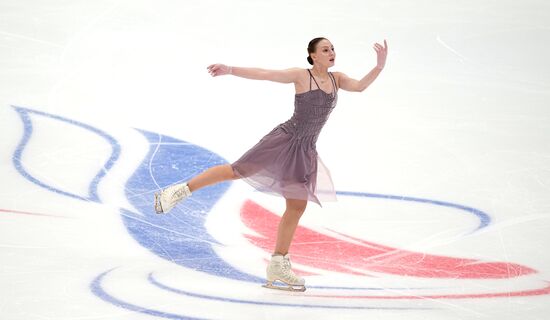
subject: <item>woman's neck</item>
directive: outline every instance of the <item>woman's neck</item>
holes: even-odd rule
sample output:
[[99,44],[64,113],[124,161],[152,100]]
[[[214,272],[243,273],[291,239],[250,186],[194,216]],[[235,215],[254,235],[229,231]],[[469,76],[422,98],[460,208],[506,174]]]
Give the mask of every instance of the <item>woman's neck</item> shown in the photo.
[[319,65],[314,65],[312,68],[312,72],[319,77],[324,77],[328,76],[328,69],[327,67],[317,66]]

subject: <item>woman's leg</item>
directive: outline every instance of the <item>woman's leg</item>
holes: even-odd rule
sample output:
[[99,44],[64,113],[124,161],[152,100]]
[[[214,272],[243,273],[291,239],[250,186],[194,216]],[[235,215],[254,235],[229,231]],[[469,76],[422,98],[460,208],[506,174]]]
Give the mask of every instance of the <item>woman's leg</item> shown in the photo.
[[156,212],[160,214],[169,212],[179,202],[190,196],[192,192],[206,186],[225,181],[240,178],[234,173],[231,165],[227,164],[228,165],[219,165],[208,169],[196,176],[186,183],[175,184],[164,189],[159,193],[155,193],[154,206]]
[[278,228],[277,236],[276,245],[274,252],[276,254],[285,255],[287,254],[299,221],[306,208],[307,204],[307,200],[286,199],[286,209],[280,221]]
[[239,176],[235,175],[232,168],[230,164],[220,165],[212,167],[204,171],[187,182],[187,184],[191,192],[193,192],[201,188],[214,184],[228,180],[234,180],[239,178]]
[[[290,245],[300,218],[304,212],[307,204],[307,200],[286,199],[286,209],[278,227],[276,246],[272,257],[267,267],[266,272],[267,283],[264,287],[282,289],[296,291],[305,291],[305,279],[296,275],[291,269],[290,259],[288,253]],[[288,285],[288,288],[280,287],[272,284],[278,280]]]

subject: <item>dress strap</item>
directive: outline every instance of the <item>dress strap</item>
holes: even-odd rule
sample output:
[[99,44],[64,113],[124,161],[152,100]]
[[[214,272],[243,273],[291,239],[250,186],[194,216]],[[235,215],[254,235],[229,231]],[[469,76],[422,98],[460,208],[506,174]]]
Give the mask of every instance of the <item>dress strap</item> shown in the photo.
[[310,77],[310,92],[311,90],[311,79],[313,79],[313,80],[317,86],[318,89],[320,89],[319,85],[313,76],[309,68],[308,70]]
[[329,76],[330,74],[331,81],[333,85],[334,92],[338,91],[337,90],[337,87],[335,79],[332,73],[333,72],[329,72]]

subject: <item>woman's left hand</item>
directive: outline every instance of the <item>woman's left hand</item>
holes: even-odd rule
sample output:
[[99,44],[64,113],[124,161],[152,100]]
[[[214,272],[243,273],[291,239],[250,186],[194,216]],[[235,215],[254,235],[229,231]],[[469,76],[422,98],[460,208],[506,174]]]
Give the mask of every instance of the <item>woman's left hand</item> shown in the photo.
[[386,40],[384,40],[384,46],[378,43],[375,43],[373,47],[377,54],[377,68],[382,69],[384,68],[386,61],[388,48]]
[[223,75],[232,74],[232,68],[233,67],[222,64],[213,64],[207,67],[209,74],[214,77],[217,76]]

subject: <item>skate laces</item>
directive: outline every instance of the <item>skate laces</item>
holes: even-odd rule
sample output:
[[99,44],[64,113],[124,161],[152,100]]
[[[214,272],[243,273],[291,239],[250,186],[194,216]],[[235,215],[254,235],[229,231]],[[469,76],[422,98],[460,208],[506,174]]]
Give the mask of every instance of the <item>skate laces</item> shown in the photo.
[[172,195],[172,199],[174,200],[178,200],[182,199],[187,196],[190,196],[191,194],[189,190],[188,192],[188,186],[185,184],[183,184],[180,188],[176,188],[176,189]]
[[295,282],[299,279],[292,270],[291,267],[291,263],[289,259],[285,257],[282,261],[281,264],[281,270],[283,275],[288,279],[294,280],[291,282]]
[[291,268],[291,264],[289,260],[284,259],[281,264],[281,268],[283,272],[284,273],[292,273]]
[[177,190],[173,193],[172,198],[173,199],[178,199],[182,198],[185,192],[184,191],[184,187],[180,188],[176,189]]

